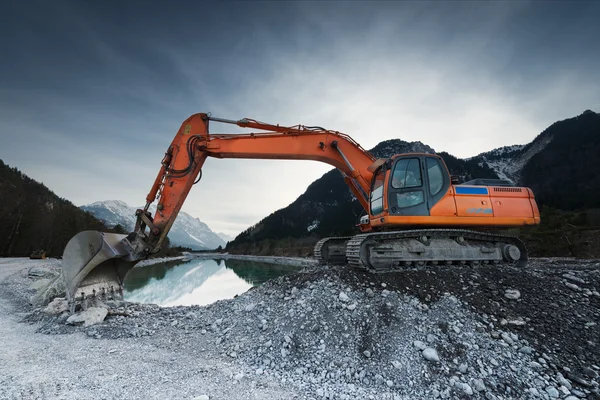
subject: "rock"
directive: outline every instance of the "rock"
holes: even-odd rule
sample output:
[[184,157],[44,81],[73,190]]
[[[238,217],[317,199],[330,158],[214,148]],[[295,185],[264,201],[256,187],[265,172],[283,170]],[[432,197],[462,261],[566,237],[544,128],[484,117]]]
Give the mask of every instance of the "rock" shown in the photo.
[[66,293],[65,289],[64,280],[62,274],[57,275],[45,288],[41,288],[37,293],[30,298],[30,303],[35,306],[40,306],[49,304],[54,298],[59,297],[66,297]]
[[371,355],[370,351],[366,350],[364,352],[363,350],[363,355],[368,358],[372,357],[371,356]]
[[592,369],[588,367],[586,367],[582,370],[583,374],[584,374],[593,379],[597,378],[598,377],[598,373]]
[[347,302],[351,300],[350,299],[343,291],[339,293],[339,300],[343,302]]
[[520,318],[516,319],[507,321],[508,324],[516,326],[522,326],[526,325],[526,321]]
[[466,363],[463,363],[459,365],[458,370],[463,374],[467,373],[468,369],[468,367]]
[[518,289],[506,289],[505,292],[504,296],[508,299],[514,300],[519,299],[521,295]]
[[91,307],[86,310],[71,316],[67,319],[66,323],[72,325],[82,325],[85,327],[93,325],[102,322],[105,318],[108,312],[106,308],[95,307]]
[[253,311],[255,309],[256,305],[256,303],[252,303],[248,304],[245,308],[245,311],[248,312]]
[[557,389],[555,387],[551,386],[547,386],[545,389],[546,392],[550,398],[557,398],[559,397],[559,393]]
[[38,277],[36,278],[42,277],[51,278],[51,279],[57,276],[58,272],[46,266],[32,266],[28,271],[28,276],[33,278]]
[[557,380],[560,385],[565,387],[569,390],[573,389],[572,388],[572,386],[570,382],[559,372],[558,374],[557,372]]
[[579,400],[579,398],[575,396],[571,395],[567,397],[563,400]]
[[[463,392],[469,396],[473,394],[473,392],[472,388],[468,384],[461,382],[455,382],[454,385],[455,387],[460,388]],[[452,381],[451,379],[451,383],[452,385]]]
[[392,387],[393,385],[393,381],[391,380],[386,380],[386,384],[388,387]]
[[569,280],[580,283],[585,284],[585,280],[582,279],[571,274],[567,274],[569,273],[562,275],[562,277],[568,280]]
[[534,350],[530,347],[528,346],[524,346],[519,349],[519,353],[526,354],[532,354]]
[[588,388],[592,386],[589,382],[580,376],[571,372],[567,372],[567,378],[574,382],[575,382],[583,386],[588,387]]
[[533,361],[530,363],[530,367],[536,370],[542,370],[543,368],[543,367],[540,363]]
[[560,391],[558,392],[561,392],[563,396],[568,396],[570,393],[569,389],[568,389],[564,386],[560,386],[558,390]]
[[52,280],[53,279],[49,279],[44,278],[34,281],[30,286],[30,288],[36,290],[36,291],[44,288],[47,287]]
[[347,308],[348,310],[353,311],[355,308],[356,310],[357,304],[358,303],[354,303],[347,306]]
[[192,399],[193,400],[210,400],[209,396],[207,395],[201,395],[199,396],[198,396]]
[[58,297],[53,300],[53,301],[49,303],[45,309],[43,311],[46,313],[53,315],[58,315],[69,310],[68,302],[67,300],[63,298]]
[[422,353],[423,356],[426,360],[434,362],[438,362],[440,361],[439,356],[437,352],[434,348],[425,348]]
[[504,332],[501,335],[502,339],[507,343],[510,345],[514,344],[514,342],[508,333]]
[[366,290],[366,295],[369,297],[374,297],[374,293],[372,289],[368,288]]
[[486,389],[486,387],[482,379],[475,379],[473,383],[474,385],[475,390],[479,392],[487,390]]
[[400,369],[402,365],[401,364],[399,361],[395,360],[393,360],[392,362],[391,360],[391,364],[392,364],[394,368],[399,369]]
[[413,341],[413,346],[420,350],[424,350],[427,346],[424,342],[416,340],[417,341]]
[[580,291],[581,289],[580,287],[575,284],[567,282],[566,284],[565,282],[565,286],[574,291]]
[[296,295],[298,292],[299,291],[297,287],[293,287],[291,291],[292,296],[293,295]]

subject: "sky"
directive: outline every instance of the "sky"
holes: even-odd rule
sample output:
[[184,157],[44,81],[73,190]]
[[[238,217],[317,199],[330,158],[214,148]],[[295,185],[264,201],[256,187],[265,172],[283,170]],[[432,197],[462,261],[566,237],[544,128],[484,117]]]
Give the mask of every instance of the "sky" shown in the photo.
[[[246,117],[281,125],[315,125],[347,133],[368,150],[383,140],[395,138],[421,142],[463,158],[506,145],[527,143],[555,121],[576,116],[588,108],[600,112],[600,2],[499,2],[330,2],[86,1],[27,1],[0,1],[0,159],[49,187],[58,195],[80,205],[108,199],[122,200],[133,206],[142,206],[160,167],[161,158],[182,122],[192,113],[209,112],[218,117],[237,120]],[[215,231],[235,235],[293,201],[313,182],[332,167],[311,161],[207,159],[201,181],[191,191],[182,209],[208,224]],[[212,123],[211,133],[241,133],[242,128]]]

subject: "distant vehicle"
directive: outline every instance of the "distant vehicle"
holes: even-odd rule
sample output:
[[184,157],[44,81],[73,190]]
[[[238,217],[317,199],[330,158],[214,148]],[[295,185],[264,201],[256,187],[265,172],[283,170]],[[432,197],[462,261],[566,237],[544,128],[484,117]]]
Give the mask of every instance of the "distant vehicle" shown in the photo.
[[[137,221],[133,232],[128,235],[88,231],[77,233],[66,246],[62,265],[69,301],[73,301],[75,293],[92,295],[103,290],[119,290],[128,271],[139,261],[159,251],[192,186],[202,177],[201,169],[207,157],[224,158],[311,160],[327,163],[337,168],[366,213],[360,220],[358,227],[362,233],[354,236],[325,238],[318,242],[314,250],[315,257],[323,262],[346,264],[371,271],[383,272],[412,265],[504,263],[526,266],[528,257],[526,248],[518,238],[469,230],[465,228],[494,228],[539,225],[540,216],[533,192],[528,188],[507,186],[507,182],[499,180],[477,180],[461,185],[450,174],[442,158],[434,154],[401,154],[378,160],[346,134],[316,126],[297,125],[290,127],[263,123],[252,119],[230,120],[212,117],[207,114],[195,114],[184,121],[164,156],[156,179],[146,199],[145,207],[136,211]],[[259,130],[264,132],[244,134],[209,134],[210,121]],[[148,208],[157,199],[157,210],[153,216]],[[263,179],[268,185],[269,175]],[[220,210],[208,210],[216,214]]]
[[43,250],[34,250],[30,255],[30,259],[46,259],[46,252]]

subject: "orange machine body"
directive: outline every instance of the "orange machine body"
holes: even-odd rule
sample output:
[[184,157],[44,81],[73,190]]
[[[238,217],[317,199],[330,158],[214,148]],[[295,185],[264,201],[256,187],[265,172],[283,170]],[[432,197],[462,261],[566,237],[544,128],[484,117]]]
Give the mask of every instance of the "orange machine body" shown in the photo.
[[[389,194],[383,197],[383,207],[379,213],[371,207],[368,222],[364,219],[359,226],[362,231],[397,229],[400,226],[406,228],[428,227],[433,228],[467,227],[502,228],[535,225],[540,223],[540,216],[533,192],[529,188],[508,186],[452,185],[450,175],[443,160],[438,155],[413,153],[393,156],[391,160],[419,157],[425,159],[436,159],[445,179],[449,178],[444,192],[436,202],[415,215],[395,215],[389,211],[393,209]],[[392,177],[392,170],[385,172],[384,186],[389,190]],[[423,181],[420,186],[414,186],[427,191],[427,172],[423,171]]]
[[[196,181],[207,157],[225,158],[272,159],[303,159],[324,162],[338,168],[350,189],[367,213],[358,226],[364,232],[419,227],[509,227],[539,224],[539,214],[532,191],[528,188],[485,186],[454,185],[444,162],[439,156],[428,154],[409,154],[397,155],[389,159],[377,159],[346,134],[317,127],[296,126],[285,127],[244,119],[236,121],[213,118],[206,114],[194,114],[181,125],[162,162],[162,166],[148,195],[145,210],[139,210],[136,230],[148,245],[145,252],[159,248],[171,227],[192,186]],[[208,134],[209,121],[223,122],[261,130],[266,132],[245,134]],[[409,188],[393,183],[398,169],[405,168],[404,175],[408,177],[408,169],[413,168],[411,175],[421,175]],[[153,217],[147,212],[150,203],[158,199],[157,212]],[[407,203],[406,197],[412,198],[413,203]]]
[[[529,188],[510,187],[514,192],[505,192],[506,187],[467,186],[459,185],[459,191],[465,189],[486,190],[488,194],[456,194],[456,185],[449,188],[444,198],[435,205],[428,216],[395,216],[385,211],[376,216],[370,216],[369,225],[374,228],[386,228],[399,226],[458,227],[491,227],[504,228],[540,224],[540,217],[536,202]],[[369,227],[360,225],[364,231],[370,231]]]

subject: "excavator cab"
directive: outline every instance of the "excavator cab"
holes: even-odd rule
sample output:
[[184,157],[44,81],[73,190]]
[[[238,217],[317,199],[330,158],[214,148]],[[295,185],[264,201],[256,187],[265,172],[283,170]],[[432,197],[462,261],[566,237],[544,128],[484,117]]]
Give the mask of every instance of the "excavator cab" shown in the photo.
[[415,216],[429,216],[431,208],[446,194],[450,185],[450,175],[443,161],[439,156],[426,154],[410,154],[408,155],[397,155],[381,166],[374,176],[370,200],[371,204],[371,215],[376,217],[386,211],[388,215]]

